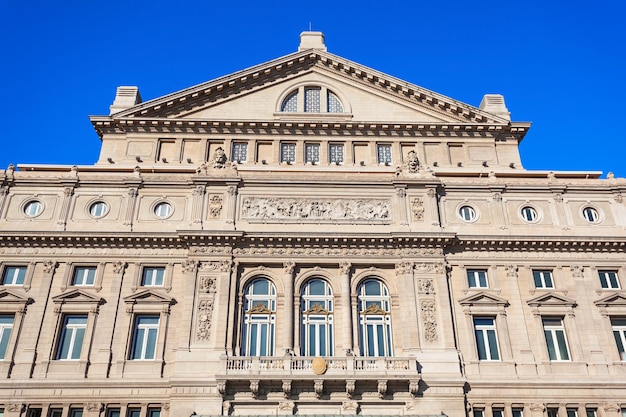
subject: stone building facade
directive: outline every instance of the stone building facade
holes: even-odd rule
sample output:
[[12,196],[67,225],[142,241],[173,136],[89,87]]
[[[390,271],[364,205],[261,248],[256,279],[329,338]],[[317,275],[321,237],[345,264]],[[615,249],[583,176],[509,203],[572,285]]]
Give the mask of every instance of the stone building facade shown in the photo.
[[476,108],[328,53],[321,32],[303,32],[298,52],[144,103],[136,87],[119,87],[109,115],[90,118],[103,143],[99,160],[92,166],[22,165],[1,171],[0,216],[0,406],[5,417],[144,417],[148,416],[317,414],[505,417],[617,417],[626,415],[626,319],[625,206],[626,180],[591,172],[530,171],[523,168],[517,148],[531,124],[511,121],[502,95],[486,95]]

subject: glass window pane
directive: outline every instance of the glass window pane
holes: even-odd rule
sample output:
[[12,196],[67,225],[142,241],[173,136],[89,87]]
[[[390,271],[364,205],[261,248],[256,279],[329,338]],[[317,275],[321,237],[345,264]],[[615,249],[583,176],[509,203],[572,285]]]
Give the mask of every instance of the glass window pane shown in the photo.
[[305,88],[305,112],[321,112],[321,103],[320,98],[321,92],[320,88]]
[[281,108],[281,111],[286,112],[297,112],[297,91],[292,93],[283,101]]
[[557,358],[555,348],[555,344],[552,336],[552,332],[551,332],[547,330],[545,331],[544,332],[545,336],[550,360],[556,360]]
[[155,351],[157,340],[157,329],[152,328],[148,330],[145,354],[143,359],[155,359]]
[[480,329],[475,331],[478,354],[479,359],[484,360],[488,359],[487,358],[486,347],[483,333]]
[[327,97],[328,102],[327,104],[328,112],[333,113],[339,113],[343,112],[343,108],[341,103],[337,96],[333,93],[329,91],[328,92],[328,99]]
[[556,332],[556,336],[558,343],[559,351],[561,358],[561,360],[569,360],[569,356],[564,331],[560,330]]
[[494,330],[487,330],[487,333],[491,358],[489,359],[495,360],[499,360],[499,355],[496,337],[496,334]]

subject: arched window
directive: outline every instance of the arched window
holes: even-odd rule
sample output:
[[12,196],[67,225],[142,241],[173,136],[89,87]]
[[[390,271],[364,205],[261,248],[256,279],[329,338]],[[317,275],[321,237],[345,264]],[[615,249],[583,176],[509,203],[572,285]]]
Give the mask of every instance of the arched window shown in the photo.
[[276,305],[276,290],[273,284],[267,279],[262,278],[255,280],[246,286],[244,294],[242,341],[242,356],[272,356],[274,352]]
[[[282,102],[280,108],[280,112],[299,112],[322,113],[344,113],[344,106],[337,95],[325,87],[315,86],[302,86],[289,94]],[[298,99],[299,95],[304,98],[301,100]]]
[[360,354],[363,356],[392,356],[392,341],[390,307],[390,299],[387,287],[380,281],[376,279],[367,279],[359,286],[358,291],[359,327]]
[[304,356],[332,356],[334,351],[333,322],[333,296],[331,287],[326,281],[319,279],[312,279],[306,283],[302,290],[301,297],[301,354]]

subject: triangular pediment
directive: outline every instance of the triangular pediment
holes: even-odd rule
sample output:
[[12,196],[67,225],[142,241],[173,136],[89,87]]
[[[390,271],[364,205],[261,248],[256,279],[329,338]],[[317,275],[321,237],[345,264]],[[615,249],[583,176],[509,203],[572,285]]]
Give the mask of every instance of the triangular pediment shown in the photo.
[[553,292],[548,292],[535,297],[527,301],[527,305],[535,307],[547,307],[552,306],[565,307],[563,306],[571,307],[575,306],[576,302],[572,299],[560,294]]
[[3,287],[0,291],[0,304],[27,304],[33,301],[31,298],[21,296],[21,295],[9,290]]
[[54,303],[91,303],[100,304],[104,303],[104,299],[100,297],[95,296],[84,290],[80,289],[74,289],[64,293],[51,298]]
[[[466,123],[509,124],[507,119],[404,81],[321,50],[304,50],[271,61],[152,100],[138,104],[112,115],[112,119],[146,119],[225,120],[236,118],[243,120],[277,120],[280,116],[318,118],[321,114],[276,114],[278,99],[289,89],[304,84],[327,86],[345,101],[343,113],[323,115],[336,120],[427,123]],[[245,108],[245,115],[240,110]]]
[[626,297],[621,293],[612,293],[595,301],[594,304],[599,307],[626,307]]
[[124,298],[125,303],[134,304],[132,303],[161,304],[174,304],[174,299],[151,289],[146,289],[130,296]]
[[492,306],[496,305],[501,306],[507,306],[508,302],[507,300],[494,294],[489,293],[485,292],[478,292],[480,293],[473,294],[464,298],[458,301],[460,304],[466,306]]

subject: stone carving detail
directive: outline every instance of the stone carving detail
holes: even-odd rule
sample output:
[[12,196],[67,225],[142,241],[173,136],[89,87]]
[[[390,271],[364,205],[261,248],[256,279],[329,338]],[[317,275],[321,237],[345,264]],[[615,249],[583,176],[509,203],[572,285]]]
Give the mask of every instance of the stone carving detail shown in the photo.
[[610,413],[616,413],[620,412],[621,409],[618,403],[601,403],[600,406],[605,412]]
[[378,384],[377,388],[378,394],[380,399],[383,399],[385,396],[387,392],[387,380],[378,380]]
[[334,256],[339,257],[362,256],[442,256],[443,250],[439,248],[337,248],[296,248],[274,247],[249,247],[247,248],[235,248],[232,254],[239,255],[264,255],[289,256],[293,255],[304,256]]
[[232,265],[232,260],[225,259],[218,261],[202,262],[200,266],[202,270],[206,270],[224,272],[230,272]]
[[258,380],[250,380],[250,390],[252,394],[253,398],[257,399],[258,397],[259,391],[259,387],[260,381]]
[[205,276],[200,278],[200,282],[199,287],[200,292],[209,293],[215,292],[216,290],[216,281],[214,277],[209,277]]
[[413,270],[414,264],[413,262],[405,261],[398,263],[395,266],[396,274],[398,275],[402,275],[411,274]]
[[357,415],[359,406],[357,401],[345,401],[343,402],[342,403],[342,409],[345,411],[350,411],[350,414]]
[[248,197],[243,200],[242,218],[256,220],[290,220],[315,222],[322,220],[372,221],[391,220],[391,200],[357,199],[346,199],[312,198],[306,199],[286,198]]
[[436,342],[438,339],[438,334],[436,314],[436,308],[434,300],[425,300],[421,302],[422,321],[425,333],[424,337],[427,342]]
[[192,246],[188,249],[190,253],[198,254],[217,255],[226,255],[232,253],[232,247],[207,246]]
[[113,270],[114,273],[118,274],[122,273],[127,265],[127,263],[125,262],[117,261],[119,262],[115,262],[112,264]]
[[517,275],[518,269],[516,265],[506,265],[505,268],[506,272],[508,277],[513,278],[517,278],[518,274]]
[[411,210],[412,220],[415,221],[423,221],[424,219],[424,212],[425,212],[423,199],[419,198],[412,198],[411,201]]
[[86,407],[88,411],[93,412],[98,412],[102,410],[103,408],[103,404],[101,403],[89,402],[91,403],[87,403]]
[[7,403],[6,407],[8,412],[17,413],[18,413],[22,412],[24,408],[24,404],[20,403]]
[[415,265],[415,268],[418,273],[443,273],[444,271],[444,264],[442,263],[419,263]]
[[217,389],[221,396],[224,396],[226,393],[226,381],[224,380],[217,380]]
[[541,403],[532,403],[529,405],[530,411],[538,412],[542,412],[545,411],[545,405]]
[[285,398],[289,398],[291,394],[291,381],[292,380],[286,379],[282,381],[282,389],[284,397]]
[[230,416],[232,412],[232,402],[228,401],[224,401],[222,406],[223,410],[223,414],[222,415],[226,416]]
[[292,275],[294,271],[295,266],[295,262],[291,261],[288,261],[283,263],[284,274],[287,275]]
[[54,261],[48,260],[43,263],[43,268],[45,273],[50,273],[54,272],[54,271],[57,266],[58,265],[56,261]]
[[215,151],[213,157],[213,168],[220,169],[224,168],[226,163],[228,159],[222,147],[218,147]]
[[295,408],[295,402],[293,401],[282,401],[280,402],[279,403],[279,410],[283,410],[288,411],[292,415]]
[[581,279],[584,277],[584,271],[583,267],[578,265],[573,265],[575,266],[571,266],[570,271],[571,269],[572,275],[573,277]]
[[409,173],[417,173],[419,169],[419,164],[420,166],[419,160],[415,151],[412,150],[408,153],[406,158],[407,162],[406,166]]
[[315,380],[314,381],[314,388],[315,394],[317,399],[320,399],[322,397],[323,393],[323,388],[324,380],[322,379],[317,379]]
[[346,393],[348,398],[352,399],[355,391],[355,386],[356,380],[352,379],[347,379],[346,382]]
[[198,262],[194,260],[187,260],[182,262],[182,268],[185,273],[192,273],[196,271],[197,269]]
[[557,193],[556,195],[555,193],[554,200],[557,202],[562,202],[563,200],[563,195],[561,193]]
[[339,267],[341,275],[348,275],[350,272],[351,267],[351,263],[347,262],[341,262],[339,265]]
[[223,197],[220,195],[210,195],[209,200],[208,217],[212,219],[220,219],[223,206]]
[[213,300],[200,300],[198,307],[198,316],[196,335],[197,339],[201,341],[206,341],[209,339],[210,335],[211,324],[213,308]]
[[409,383],[409,391],[412,397],[415,398],[419,393],[419,380],[410,380]]
[[429,279],[421,279],[419,280],[418,281],[418,289],[419,293],[426,294],[433,294],[435,293],[433,280]]

